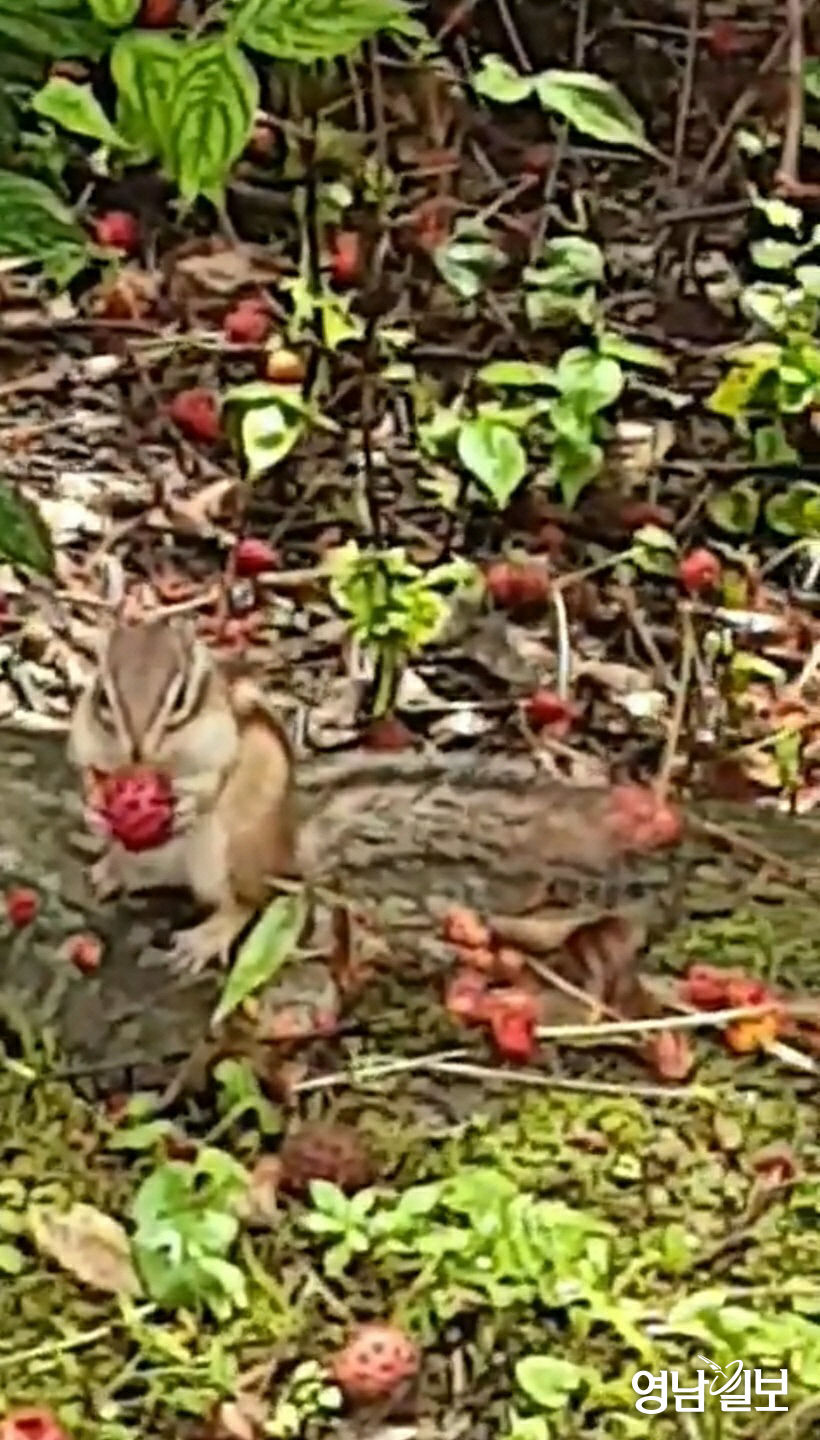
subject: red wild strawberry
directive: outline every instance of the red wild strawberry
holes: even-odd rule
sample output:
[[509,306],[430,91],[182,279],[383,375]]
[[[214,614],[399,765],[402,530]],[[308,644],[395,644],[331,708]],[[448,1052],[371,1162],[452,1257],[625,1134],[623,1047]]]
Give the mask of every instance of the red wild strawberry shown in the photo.
[[119,250],[127,254],[133,254],[138,251],[141,239],[139,223],[131,212],[119,210],[111,210],[97,217],[94,222],[94,231],[97,242],[106,247]]
[[699,594],[715,589],[721,580],[722,568],[719,560],[709,549],[699,548],[680,560],[678,567],[678,580],[689,594]]
[[362,265],[362,252],[360,235],[356,230],[336,231],[330,251],[330,267],[333,280],[339,285],[346,286],[354,284],[360,276]]
[[521,987],[509,987],[491,994],[484,1007],[484,1017],[489,1023],[494,1045],[500,1056],[515,1063],[526,1063],[532,1060],[537,1050],[536,1026],[540,1018],[540,1007],[537,997]]
[[546,689],[535,691],[525,703],[525,714],[530,725],[535,731],[545,730],[559,738],[567,734],[578,718],[578,708],[571,702],[562,698],[556,693]]
[[272,322],[268,306],[264,297],[260,295],[242,299],[224,316],[223,329],[227,338],[234,343],[255,345],[264,343],[270,333]]
[[138,19],[140,25],[152,28],[161,28],[172,25],[176,22],[180,5],[180,0],[143,0]]
[[715,1010],[728,1006],[727,988],[730,977],[727,972],[715,967],[704,964],[692,964],[681,982],[680,989],[682,1000],[700,1010]]
[[192,388],[178,393],[171,402],[169,413],[172,419],[188,438],[215,443],[221,436],[221,425],[217,396],[212,392],[203,388]]
[[40,905],[39,895],[35,890],[25,887],[11,887],[5,893],[4,900],[6,917],[9,923],[16,928],[23,928],[32,922],[38,913]]
[[280,554],[264,540],[258,537],[247,536],[237,541],[232,554],[234,573],[240,578],[252,578],[278,568],[280,564]]
[[0,1422],[0,1440],[70,1440],[53,1413],[48,1409],[31,1407],[9,1411]]
[[172,785],[166,775],[152,769],[143,769],[105,775],[100,779],[98,809],[100,818],[111,836],[130,852],[139,852],[155,848],[167,842],[172,834],[174,810]]
[[333,1358],[332,1369],[335,1380],[347,1398],[354,1401],[371,1401],[392,1395],[398,1388],[417,1374],[420,1363],[419,1351],[408,1335],[397,1326],[386,1322],[372,1322],[359,1326],[343,1349]]
[[100,938],[94,934],[89,932],[76,934],[67,938],[63,947],[62,952],[66,959],[82,974],[91,974],[98,970],[101,962],[103,947]]
[[549,595],[550,582],[546,567],[538,562],[518,563],[507,561],[499,561],[490,565],[485,573],[485,581],[488,592],[495,603],[502,608],[515,609],[544,603]]

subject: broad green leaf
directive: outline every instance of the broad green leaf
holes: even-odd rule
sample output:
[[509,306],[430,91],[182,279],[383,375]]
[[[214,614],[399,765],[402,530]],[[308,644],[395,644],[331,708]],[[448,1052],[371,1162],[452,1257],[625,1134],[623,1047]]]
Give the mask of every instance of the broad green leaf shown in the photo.
[[84,0],[0,0],[0,53],[18,49],[24,54],[35,56],[47,61],[73,57],[95,59],[102,55],[110,40],[110,34],[90,12]]
[[644,573],[665,576],[673,574],[677,564],[677,542],[671,534],[659,527],[650,525],[641,528],[634,536],[630,556],[635,566]]
[[170,108],[167,163],[184,199],[191,202],[201,195],[217,204],[221,204],[230,168],[243,150],[251,132],[259,99],[259,83],[253,68],[237,47],[224,39],[205,40],[187,44],[177,70]]
[[480,382],[489,386],[520,388],[539,388],[543,386],[555,387],[555,373],[552,367],[535,362],[515,361],[497,361],[485,365],[478,373],[477,378]]
[[601,141],[618,145],[629,145],[645,151],[652,151],[652,147],[646,139],[642,119],[615,86],[598,76],[581,71],[548,70],[535,77],[535,89],[544,108],[558,113],[581,133]]
[[278,60],[287,60],[306,65],[347,55],[383,30],[414,36],[420,31],[403,0],[236,0],[229,18],[229,30],[244,44]]
[[110,62],[112,75],[117,87],[117,129],[127,142],[147,159],[158,157],[165,162],[170,150],[170,124],[171,102],[177,83],[177,76],[185,49],[183,43],[167,35],[136,29],[119,37],[112,50]]
[[777,228],[786,228],[796,234],[800,231],[803,221],[803,212],[799,207],[788,203],[777,197],[766,197],[756,196],[753,202],[755,208],[762,213],[770,225]]
[[753,433],[754,458],[760,464],[770,465],[795,464],[800,460],[799,451],[788,441],[781,424],[775,423],[770,425],[761,425]]
[[583,347],[571,347],[561,355],[556,371],[556,380],[558,387],[565,396],[572,396],[579,408],[586,414],[594,413],[605,408],[618,398],[622,390],[624,381],[620,366],[616,360]]
[[767,237],[759,241],[753,242],[750,247],[751,258],[759,268],[779,270],[791,268],[803,252],[804,247],[792,242]]
[[797,481],[786,490],[771,496],[766,505],[765,514],[767,524],[779,533],[796,537],[813,537],[820,534],[820,486],[808,481]]
[[39,262],[50,277],[65,285],[88,261],[88,244],[86,235],[77,223],[71,211],[48,186],[39,181],[15,172],[0,170],[0,257],[14,257]]
[[471,220],[462,220],[457,223],[452,236],[446,243],[436,248],[433,253],[433,260],[439,272],[454,291],[466,299],[472,299],[480,293],[489,277],[506,262],[505,253],[490,238],[486,227]]
[[40,1252],[52,1259],[86,1285],[105,1292],[126,1295],[139,1295],[141,1288],[131,1257],[130,1243],[125,1230],[115,1219],[91,1205],[77,1202],[64,1212],[53,1209],[34,1209],[30,1216],[30,1227],[35,1244]]
[[307,900],[302,892],[280,897],[271,903],[241,947],[224,987],[213,1017],[213,1024],[220,1024],[249,996],[274,978],[291,957],[302,933],[307,915]]
[[462,463],[479,481],[490,494],[498,507],[503,508],[526,474],[527,456],[516,434],[506,426],[488,418],[484,417],[466,422],[460,429],[457,444],[458,455]]
[[545,244],[538,266],[530,269],[529,274],[532,280],[537,276],[543,284],[555,289],[570,292],[581,286],[600,283],[604,276],[604,257],[599,245],[580,236],[567,235],[550,240]]
[[66,78],[56,76],[51,78],[32,100],[32,108],[40,114],[74,133],[86,136],[112,148],[126,148],[127,143],[114,127],[88,84],[80,85]]
[[140,8],[141,0],[89,0],[90,7],[97,19],[105,25],[113,29],[120,29],[130,24],[135,18]]
[[741,480],[730,488],[713,493],[707,501],[707,512],[716,525],[728,533],[743,535],[750,535],[755,529],[760,508],[760,494],[752,480]]
[[632,341],[613,331],[605,331],[599,338],[599,350],[601,354],[632,365],[660,370],[666,373],[674,373],[674,362],[658,348]]
[[746,347],[736,355],[736,362],[707,399],[707,406],[715,413],[735,420],[752,405],[758,388],[765,377],[777,372],[781,351],[779,346],[766,344],[755,347]]
[[280,404],[272,403],[263,407],[255,406],[247,410],[242,417],[240,430],[242,450],[247,465],[248,479],[255,480],[274,467],[291,451],[303,433],[304,423],[301,417],[288,415]]
[[54,567],[54,553],[51,535],[46,523],[34,505],[0,480],[0,559],[44,575],[52,575]]
[[808,294],[812,298],[820,298],[820,265],[814,264],[809,264],[796,267],[795,277],[799,284]]
[[555,1410],[563,1407],[571,1394],[579,1388],[587,1377],[587,1372],[581,1367],[557,1356],[543,1355],[527,1355],[517,1363],[515,1369],[516,1382],[523,1392],[538,1405],[545,1409]]
[[580,446],[559,438],[553,448],[551,459],[551,471],[560,489],[563,504],[568,508],[572,508],[583,490],[601,471],[603,464],[603,450],[598,444],[589,442]]
[[497,103],[506,104],[516,104],[526,99],[532,94],[534,87],[534,78],[522,75],[508,62],[496,54],[490,54],[483,57],[481,66],[474,76],[473,85],[477,93]]

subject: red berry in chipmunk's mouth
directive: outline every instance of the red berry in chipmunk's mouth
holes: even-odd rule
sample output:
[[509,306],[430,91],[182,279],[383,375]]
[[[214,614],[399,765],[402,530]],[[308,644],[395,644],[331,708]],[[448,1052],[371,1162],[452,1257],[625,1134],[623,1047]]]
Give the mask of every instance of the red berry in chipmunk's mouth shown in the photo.
[[132,853],[155,848],[167,842],[173,834],[174,800],[170,778],[159,771],[145,768],[122,772],[116,772],[99,777],[93,803],[109,835]]

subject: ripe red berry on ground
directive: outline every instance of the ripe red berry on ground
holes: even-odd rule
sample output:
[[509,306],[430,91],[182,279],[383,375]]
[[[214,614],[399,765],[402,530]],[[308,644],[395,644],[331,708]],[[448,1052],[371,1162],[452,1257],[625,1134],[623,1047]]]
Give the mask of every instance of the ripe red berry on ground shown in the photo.
[[352,285],[360,278],[362,267],[362,247],[359,232],[351,230],[341,230],[334,235],[329,255],[331,275],[335,283],[344,286]]
[[180,6],[180,0],[143,0],[138,19],[138,23],[143,26],[153,28],[161,28],[172,25],[176,22]]
[[490,565],[485,573],[485,581],[488,593],[497,605],[506,609],[519,609],[544,603],[549,596],[550,580],[546,566],[535,561],[529,562],[497,561]]
[[101,939],[96,935],[90,932],[83,932],[68,937],[63,947],[62,952],[67,960],[82,974],[92,974],[98,970],[102,959],[103,948]]
[[385,1322],[372,1322],[359,1326],[342,1350],[332,1359],[333,1376],[347,1399],[354,1401],[372,1401],[390,1396],[402,1385],[417,1374],[420,1364],[420,1355],[417,1347],[410,1337],[398,1326]]
[[223,321],[223,329],[227,338],[235,344],[262,344],[269,336],[272,326],[272,319],[268,305],[264,296],[251,296],[238,301],[226,314]]
[[578,709],[571,701],[561,698],[556,692],[546,689],[542,689],[533,693],[525,703],[525,713],[530,726],[537,731],[543,730],[559,738],[565,736],[576,722],[579,714]]
[[69,1440],[68,1436],[59,1423],[53,1412],[45,1408],[29,1407],[9,1411],[0,1422],[0,1440]]
[[234,573],[240,578],[253,578],[261,574],[278,568],[280,563],[279,553],[263,538],[252,536],[247,536],[237,541],[232,556]]
[[134,254],[139,249],[141,238],[139,222],[130,211],[113,210],[96,217],[94,224],[95,238],[100,245],[119,250],[127,254]]
[[99,792],[96,804],[101,818],[110,835],[126,849],[135,853],[155,848],[169,840],[172,834],[174,810],[172,787],[167,776],[155,770],[143,769],[126,773],[106,775],[99,781]]
[[676,807],[656,794],[650,787],[638,784],[623,784],[613,788],[609,796],[607,823],[613,839],[623,852],[643,853],[679,843],[683,827],[680,813]]
[[722,573],[721,560],[706,548],[698,548],[682,558],[678,566],[678,578],[680,583],[689,594],[701,594],[713,590],[719,585]]
[[16,928],[23,928],[34,920],[40,908],[40,899],[36,890],[26,887],[12,887],[5,891],[4,900],[6,917],[9,923]]
[[173,399],[169,408],[170,416],[188,438],[209,442],[213,442],[219,439],[222,432],[218,401],[214,393],[204,388],[197,387],[179,392]]

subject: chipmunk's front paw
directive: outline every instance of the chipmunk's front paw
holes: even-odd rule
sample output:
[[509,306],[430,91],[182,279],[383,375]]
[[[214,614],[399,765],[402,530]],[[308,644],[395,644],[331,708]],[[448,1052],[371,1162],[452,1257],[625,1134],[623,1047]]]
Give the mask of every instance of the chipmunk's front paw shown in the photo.
[[238,907],[218,911],[197,926],[177,932],[175,936],[171,956],[173,967],[181,972],[193,975],[200,974],[213,960],[228,966],[230,948],[250,918],[252,912]]

